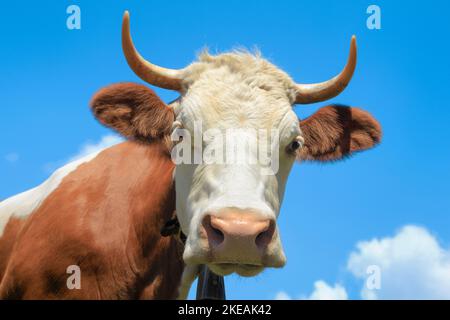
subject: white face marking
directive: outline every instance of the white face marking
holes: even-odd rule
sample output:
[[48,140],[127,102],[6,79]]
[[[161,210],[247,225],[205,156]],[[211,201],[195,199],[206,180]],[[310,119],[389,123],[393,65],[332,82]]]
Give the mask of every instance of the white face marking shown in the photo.
[[[279,168],[275,175],[262,175],[260,164],[177,164],[175,177],[176,185],[176,201],[177,215],[184,233],[188,234],[188,241],[185,248],[184,257],[186,263],[204,263],[205,249],[199,238],[199,228],[206,214],[226,208],[234,208],[256,212],[261,217],[275,220],[278,216],[288,175],[294,161],[295,157],[286,153],[286,146],[301,134],[297,117],[292,110],[288,86],[290,78],[262,59],[243,55],[243,62],[248,64],[248,70],[239,69],[234,63],[239,65],[239,61],[232,61],[202,65],[202,71],[193,76],[186,92],[182,97],[176,109],[177,120],[194,136],[194,123],[201,121],[203,132],[213,129],[223,131],[230,129],[248,128],[258,130],[279,130]],[[285,258],[277,230],[268,249],[271,254],[268,264],[283,265]],[[259,142],[257,138],[239,134],[232,138],[253,145]],[[210,147],[215,142],[202,140],[204,149]],[[241,58],[238,54],[235,59]]]
[[58,169],[45,181],[41,185],[0,202],[0,237],[1,237],[6,226],[11,217],[24,218],[34,212],[40,205],[59,185],[65,176],[76,170],[77,167],[82,164],[90,161],[96,157],[102,150],[99,150],[80,159],[69,163]]

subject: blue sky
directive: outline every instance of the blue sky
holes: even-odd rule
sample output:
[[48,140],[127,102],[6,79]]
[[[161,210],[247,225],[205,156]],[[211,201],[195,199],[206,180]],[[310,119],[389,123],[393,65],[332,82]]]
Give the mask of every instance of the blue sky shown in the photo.
[[[345,288],[348,298],[359,299],[364,280],[348,267],[350,254],[355,252],[367,260],[371,253],[355,246],[358,242],[379,238],[391,245],[401,244],[405,233],[415,239],[435,240],[434,246],[445,255],[419,269],[416,248],[407,248],[411,259],[395,272],[420,278],[436,264],[450,274],[450,201],[449,192],[450,170],[450,109],[447,105],[450,47],[447,40],[450,27],[446,14],[450,9],[449,2],[368,1],[194,1],[34,1],[27,4],[10,2],[1,4],[4,13],[0,19],[0,34],[3,44],[0,53],[0,128],[0,198],[5,198],[37,185],[48,177],[50,168],[71,158],[90,143],[95,144],[111,132],[98,124],[89,113],[88,102],[95,91],[108,84],[121,81],[141,82],[128,67],[121,52],[120,29],[123,11],[127,9],[131,14],[131,26],[136,45],[145,57],[160,65],[178,69],[190,63],[204,46],[219,52],[242,46],[259,48],[266,57],[302,83],[322,81],[335,75],[345,63],[351,35],[356,34],[358,43],[358,65],[352,81],[345,92],[329,102],[361,107],[372,113],[382,124],[384,135],[381,146],[342,162],[326,165],[310,164],[295,165],[290,177],[279,223],[288,261],[284,269],[267,271],[253,279],[230,277],[226,279],[228,297],[271,299],[279,293],[295,298],[310,296],[318,279],[332,287],[336,284]],[[371,3],[381,7],[382,30],[368,30],[366,9]],[[81,7],[81,30],[68,30],[66,9],[71,3]],[[302,119],[327,103],[295,107]],[[176,97],[177,93],[155,89],[166,102]],[[431,280],[425,277],[416,287],[416,296]],[[401,229],[407,225],[415,225],[417,229]],[[378,297],[390,297],[381,289]],[[387,280],[394,273],[387,269]]]

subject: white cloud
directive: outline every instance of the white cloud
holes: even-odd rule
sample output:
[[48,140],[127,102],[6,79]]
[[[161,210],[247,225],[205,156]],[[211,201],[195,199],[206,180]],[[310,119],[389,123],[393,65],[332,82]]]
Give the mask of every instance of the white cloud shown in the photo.
[[[320,280],[314,283],[314,289],[312,293],[308,296],[301,296],[297,299],[306,300],[347,300],[348,298],[347,293],[344,287],[339,284],[335,284],[333,288],[324,281]],[[289,294],[284,291],[280,291],[275,295],[275,300],[292,300],[292,298]]]
[[291,296],[285,292],[283,291],[281,291],[276,294],[274,299],[277,300],[292,300]]
[[44,165],[44,171],[48,173],[53,173],[57,169],[62,166],[73,161],[75,161],[88,155],[97,152],[124,141],[124,139],[119,136],[111,134],[109,134],[101,137],[99,141],[95,142],[89,141],[85,142],[79,149],[79,152],[71,156],[64,160],[57,161],[48,163]]
[[83,144],[78,153],[70,158],[67,162],[69,162],[77,160],[83,157],[107,148],[111,146],[119,143],[125,140],[119,136],[111,134],[109,134],[102,137],[101,137],[100,141],[96,142],[92,143],[94,142],[89,141]]
[[312,300],[347,300],[348,296],[346,290],[343,286],[339,284],[335,284],[333,288],[324,281],[320,280],[314,283],[314,290],[307,299]]
[[[362,281],[361,299],[450,299],[450,248],[445,248],[441,246],[436,238],[426,228],[412,225],[405,225],[395,235],[382,238],[358,242],[354,251],[350,254],[347,264],[347,271],[358,280]],[[320,279],[314,283],[314,291],[305,299],[347,299],[348,295],[344,286],[337,284],[332,287]],[[286,292],[282,291],[277,294],[275,299],[292,299]],[[379,284],[378,288],[369,289],[368,284]],[[379,281],[368,281],[373,279],[379,272]]]
[[19,159],[19,155],[17,153],[13,152],[6,154],[4,157],[5,160],[10,163],[14,163],[18,161]]
[[[357,246],[357,251],[351,253],[347,266],[348,270],[356,277],[365,281],[361,293],[362,298],[369,299],[450,299],[450,249],[442,248],[435,237],[426,228],[409,225],[402,228],[392,237],[359,242]],[[365,283],[367,276],[366,270],[369,265],[375,265],[379,267],[381,272],[381,286],[379,290],[369,290]]]

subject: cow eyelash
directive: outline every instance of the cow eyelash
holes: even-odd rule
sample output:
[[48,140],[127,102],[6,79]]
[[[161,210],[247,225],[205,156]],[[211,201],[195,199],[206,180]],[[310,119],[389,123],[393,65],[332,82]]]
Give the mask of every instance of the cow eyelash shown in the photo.
[[298,150],[303,146],[304,141],[303,137],[299,136],[297,136],[291,143],[290,142],[286,148],[287,153],[294,155],[295,155]]

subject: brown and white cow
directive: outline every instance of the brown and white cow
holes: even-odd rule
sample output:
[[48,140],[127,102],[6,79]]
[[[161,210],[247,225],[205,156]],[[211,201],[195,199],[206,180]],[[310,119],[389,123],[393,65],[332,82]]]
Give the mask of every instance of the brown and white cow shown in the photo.
[[[0,298],[65,298],[100,299],[175,298],[185,298],[200,264],[207,264],[216,274],[225,275],[235,272],[244,276],[254,276],[267,267],[281,267],[286,263],[276,222],[282,201],[287,178],[294,160],[333,161],[372,147],[381,140],[381,127],[370,114],[360,109],[334,105],[324,107],[305,120],[299,120],[292,109],[293,105],[323,101],[338,95],[349,83],[356,65],[356,42],[353,36],[348,62],[342,72],[330,80],[316,84],[297,84],[285,73],[258,55],[236,52],[212,56],[204,52],[198,60],[180,71],[162,68],[143,59],[135,49],[130,36],[128,12],[124,15],[122,38],[124,53],[130,66],[138,76],[150,84],[180,92],[180,98],[168,105],[161,101],[151,89],[140,84],[128,83],[115,84],[98,91],[91,103],[92,112],[101,123],[115,130],[129,140],[62,167],[40,186],[0,202]],[[271,158],[277,158],[277,167],[268,174],[260,161],[252,162],[177,162],[175,156],[184,147],[183,154],[200,149],[228,152],[229,142],[243,142],[248,146],[263,145]],[[173,215],[175,210],[183,232],[188,237],[184,248],[175,237],[160,237],[160,229]],[[81,289],[71,289],[66,286],[68,266],[79,266],[81,273]],[[228,133],[230,129],[246,129],[226,135],[227,140],[195,135],[197,128],[202,132]],[[277,133],[275,144],[257,135],[248,134],[247,129]],[[246,156],[256,152],[256,148],[248,148]]]

